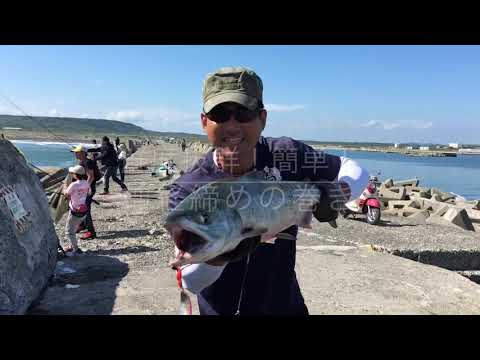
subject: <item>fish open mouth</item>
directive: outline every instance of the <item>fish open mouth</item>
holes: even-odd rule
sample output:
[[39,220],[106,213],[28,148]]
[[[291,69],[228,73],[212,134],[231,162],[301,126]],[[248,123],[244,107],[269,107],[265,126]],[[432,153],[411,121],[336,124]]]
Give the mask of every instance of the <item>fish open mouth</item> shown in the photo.
[[171,234],[175,242],[177,248],[182,252],[186,252],[191,254],[193,253],[207,243],[207,241],[195,233],[186,229],[180,225],[171,225],[166,227]]

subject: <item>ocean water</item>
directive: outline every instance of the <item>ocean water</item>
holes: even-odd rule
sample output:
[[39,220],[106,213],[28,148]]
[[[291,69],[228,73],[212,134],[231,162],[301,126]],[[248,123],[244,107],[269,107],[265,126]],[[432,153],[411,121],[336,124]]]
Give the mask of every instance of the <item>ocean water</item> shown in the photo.
[[[77,162],[74,154],[70,151],[72,147],[64,143],[56,142],[37,142],[25,140],[14,140],[13,142],[17,148],[23,152],[29,162],[36,166],[45,166],[66,167],[75,165]],[[69,145],[75,146],[80,145],[77,143]],[[90,144],[83,144],[87,146],[93,146]]]
[[[455,193],[469,200],[480,199],[480,155],[460,155],[456,157],[415,157],[392,153],[369,152],[361,151],[342,151],[325,149],[326,152],[342,156],[347,156],[355,160],[362,166],[372,173],[381,172],[380,180],[391,178],[398,180],[413,178],[417,177],[420,181],[420,186],[435,187],[441,190]],[[66,144],[50,142],[14,141],[15,145],[23,152],[31,163],[37,166],[58,166],[62,167],[71,166],[76,163],[74,155]]]
[[416,178],[420,180],[419,186],[431,187],[435,187],[443,191],[451,192],[462,196],[468,200],[480,199],[480,155],[460,155],[456,157],[418,157],[402,155],[403,154],[359,151],[347,151],[331,150],[325,149],[325,152],[352,158],[372,173],[381,172],[380,179],[383,180],[390,178],[397,180]]

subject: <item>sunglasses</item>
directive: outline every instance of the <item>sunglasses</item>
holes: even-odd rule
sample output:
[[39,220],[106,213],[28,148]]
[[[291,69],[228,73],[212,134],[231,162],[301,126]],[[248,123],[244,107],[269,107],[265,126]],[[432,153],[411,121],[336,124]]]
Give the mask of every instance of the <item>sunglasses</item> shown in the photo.
[[259,114],[259,110],[253,111],[241,106],[230,108],[218,106],[209,111],[206,115],[209,119],[217,123],[223,123],[228,121],[231,118],[232,114],[239,123],[248,123],[254,120]]

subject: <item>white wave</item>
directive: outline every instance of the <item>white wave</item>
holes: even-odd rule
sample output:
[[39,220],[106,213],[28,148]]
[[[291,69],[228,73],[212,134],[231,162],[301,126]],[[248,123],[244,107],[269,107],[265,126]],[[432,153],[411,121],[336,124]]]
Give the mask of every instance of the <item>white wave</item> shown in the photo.
[[466,198],[460,195],[453,192],[449,192],[454,195],[462,201],[466,201]]
[[17,144],[26,144],[42,146],[46,146],[59,145],[64,146],[68,148],[70,148],[73,146],[83,145],[87,148],[93,148],[94,146],[93,144],[79,143],[71,143],[67,144],[62,142],[50,142],[46,141],[46,142],[30,140],[11,140],[12,143]]

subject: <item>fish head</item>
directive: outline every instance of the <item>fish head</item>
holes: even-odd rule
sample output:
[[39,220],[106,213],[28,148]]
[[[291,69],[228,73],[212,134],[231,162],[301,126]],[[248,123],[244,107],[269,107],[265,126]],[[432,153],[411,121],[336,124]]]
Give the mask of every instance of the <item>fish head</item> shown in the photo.
[[203,207],[199,206],[193,207],[185,206],[189,204],[182,203],[168,215],[165,223],[165,227],[171,235],[179,252],[175,261],[170,265],[177,266],[189,263],[199,263],[207,261],[233,249],[239,244],[242,239],[241,235],[242,221],[240,215],[236,209],[227,206],[226,202],[218,200],[215,207],[207,206]]

